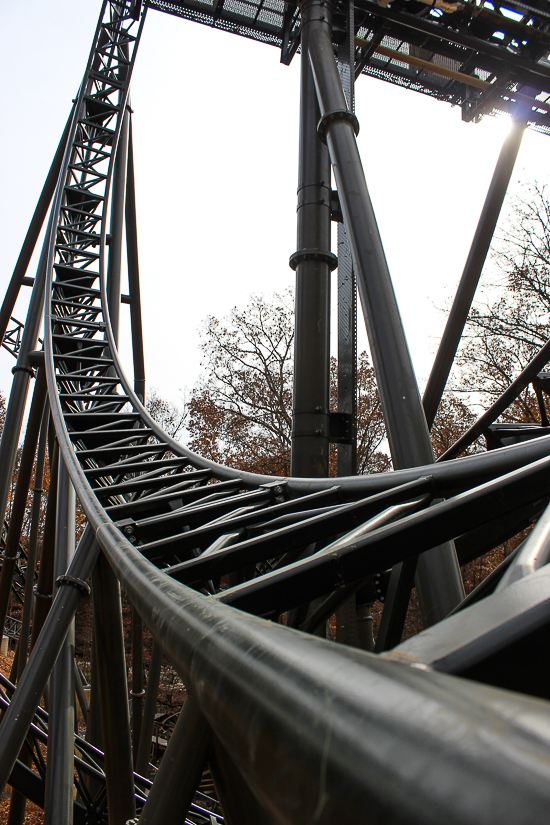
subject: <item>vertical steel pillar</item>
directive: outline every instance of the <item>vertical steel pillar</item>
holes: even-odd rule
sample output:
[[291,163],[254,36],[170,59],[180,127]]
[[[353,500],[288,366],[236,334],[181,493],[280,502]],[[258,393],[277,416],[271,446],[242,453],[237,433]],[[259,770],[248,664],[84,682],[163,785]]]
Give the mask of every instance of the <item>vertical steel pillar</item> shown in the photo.
[[428,426],[432,427],[462,335],[479,280],[490,246],[526,126],[526,122],[514,120],[510,130],[503,143],[468,256],[423,396],[423,405]]
[[131,688],[132,706],[132,738],[134,763],[136,762],[138,754],[143,714],[144,696],[145,695],[143,673],[143,625],[140,614],[132,606],[132,628],[131,632],[132,640],[132,684]]
[[41,366],[38,371],[29,416],[25,440],[23,447],[4,551],[2,566],[0,574],[0,630],[4,629],[15,566],[19,553],[19,544],[31,480],[34,461],[46,397],[46,378],[44,370]]
[[42,320],[44,294],[47,270],[49,242],[52,230],[52,216],[50,216],[28,310],[17,364],[12,370],[14,376],[8,404],[0,446],[0,524],[4,522],[10,486],[24,413],[30,379],[33,374],[31,352],[35,349]]
[[[357,440],[356,435],[357,403],[357,323],[356,281],[349,244],[344,223],[338,222],[338,412],[351,416],[352,444],[339,443],[337,447],[337,468],[338,476],[349,476],[356,473]],[[355,71],[355,22],[355,9],[354,0],[347,3],[347,30],[345,39],[338,47],[338,69],[347,103],[350,113],[355,111],[354,93]],[[358,644],[357,629],[356,595],[355,593],[335,611],[335,641],[354,646]]]
[[238,768],[229,755],[218,738],[213,734],[210,756],[210,767],[217,795],[221,805],[226,825],[276,825],[273,818],[265,808],[261,806],[257,799],[250,789]]
[[34,598],[33,590],[36,565],[38,538],[42,508],[43,481],[49,417],[49,404],[46,403],[43,414],[35,470],[35,476],[31,509],[31,525],[27,555],[27,567],[25,581],[24,600],[20,633],[17,656],[17,683],[25,667],[27,660],[29,641],[30,627]]
[[[86,731],[86,741],[100,750],[103,750],[103,743],[101,723],[101,715],[99,685],[99,679],[97,663],[97,647],[94,627],[92,629],[91,658],[90,693],[89,708]],[[94,778],[89,778],[89,788],[98,786]]]
[[105,771],[110,825],[126,825],[127,820],[135,816],[135,804],[132,753],[127,688],[127,681],[119,583],[104,554],[100,554],[92,575],[94,619],[100,699],[102,728],[105,754]]
[[31,650],[33,649],[48,614],[52,600],[55,544],[55,525],[57,505],[57,485],[59,454],[57,442],[55,439],[49,454],[50,478],[46,515],[43,534],[42,551],[38,577],[35,592],[35,603],[31,636]]
[[[74,619],[73,619],[53,670],[50,685],[50,711],[48,731],[48,751],[45,799],[45,825],[70,825],[73,821],[74,755]],[[65,576],[71,559],[74,554],[75,520],[75,494],[64,462],[60,459],[58,479],[57,514],[54,575],[56,580]]]
[[5,712],[0,731],[0,790],[8,780],[18,754],[22,746],[47,682],[82,596],[88,593],[86,581],[90,576],[99,551],[93,530],[88,525],[81,538],[76,552],[67,573],[71,578],[71,586],[61,587],[51,611],[46,619],[41,637],[33,648],[28,665],[23,672],[18,688]]
[[[141,401],[145,403],[145,364],[143,344],[138,249],[137,220],[135,186],[132,122],[130,113],[129,120],[125,216],[129,290],[133,361],[134,367],[134,390]],[[138,756],[144,701],[143,654],[143,624],[139,614],[132,606],[132,733],[134,762]]]
[[[379,388],[394,467],[398,469],[433,463],[433,453],[411,360],[385,256],[356,143],[357,120],[348,110],[335,62],[331,36],[330,17],[326,13],[326,5],[320,0],[306,0],[302,5],[302,25],[309,29],[307,47],[322,115],[319,127],[328,145],[349,240]],[[421,555],[417,567],[417,585],[425,621],[432,624],[444,617],[462,600],[464,592],[456,554],[452,545],[446,544]]]
[[330,292],[330,274],[338,261],[330,250],[331,218],[331,173],[328,152],[316,133],[320,115],[311,68],[307,59],[309,34],[308,25],[303,23],[301,36],[302,50],[297,227],[297,251],[290,257],[290,264],[296,273],[295,331],[291,472],[292,476],[319,477],[328,475],[329,447]]
[[[338,411],[352,416],[353,444],[339,444],[337,450],[338,476],[348,476],[356,473],[357,364],[357,302],[356,297],[357,287],[349,243],[344,224],[338,222]],[[350,0],[347,10],[347,31],[346,38],[338,47],[338,68],[349,111],[353,113],[355,109],[354,90],[355,74],[354,70],[355,44],[354,1]]]
[[148,674],[144,711],[142,720],[136,765],[136,772],[140,775],[147,777],[152,735],[155,715],[157,707],[157,701],[161,671],[162,659],[162,651],[158,643],[154,642],[152,650]]
[[211,742],[210,728],[203,715],[197,702],[192,697],[188,697],[180,713],[139,820],[139,825],[178,825],[184,821],[200,781],[207,758]]
[[127,251],[131,325],[133,361],[134,367],[134,391],[144,404],[145,398],[145,362],[144,357],[140,289],[137,223],[132,126],[132,122],[130,117],[129,128],[126,197],[126,241]]
[[125,208],[128,147],[129,112],[126,106],[117,150],[113,173],[113,183],[111,207],[110,240],[107,274],[107,293],[109,313],[114,339],[118,341],[120,305],[122,251]]

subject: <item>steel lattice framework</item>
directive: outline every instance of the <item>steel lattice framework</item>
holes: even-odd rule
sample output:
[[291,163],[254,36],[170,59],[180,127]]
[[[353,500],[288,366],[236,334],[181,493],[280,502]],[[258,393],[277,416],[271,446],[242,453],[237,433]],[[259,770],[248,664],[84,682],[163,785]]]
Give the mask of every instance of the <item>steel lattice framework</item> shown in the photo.
[[[550,438],[543,400],[541,427],[500,435],[499,443],[518,442],[467,458],[450,460],[487,429],[529,383],[546,393],[547,343],[514,383],[438,463],[434,463],[429,433],[485,259],[524,129],[548,130],[550,11],[547,2],[467,5],[444,13],[414,0],[388,9],[371,2],[228,0],[178,2],[105,0],[83,80],[0,313],[2,343],[17,359],[0,451],[0,501],[5,512],[28,388],[34,377],[34,391],[10,518],[3,535],[0,612],[5,631],[20,637],[12,680],[1,684],[0,778],[13,787],[10,823],[23,822],[26,798],[43,805],[48,823],[350,823],[529,823],[546,821],[549,801],[550,695],[546,654],[550,619],[550,513]],[[162,432],[145,408],[129,85],[148,6],[279,46],[285,63],[300,49],[302,64],[298,249],[290,258],[298,279],[291,478],[266,477],[230,469],[196,455]],[[516,124],[506,139],[424,398],[420,399],[356,145],[353,81],[362,71],[463,106],[465,119],[511,110]],[[341,330],[341,410],[328,413],[328,283],[338,260],[330,250],[330,220],[340,221],[341,317],[353,318],[356,280],[369,336],[395,472],[353,476],[353,448],[342,450],[339,478],[326,478],[329,443],[353,444],[354,323]],[[146,777],[162,654],[179,673],[189,693],[153,782]],[[457,564],[477,557],[536,520],[528,539],[466,599]],[[94,612],[94,662],[90,704],[74,669],[74,614],[92,584]],[[135,373],[133,384],[124,376],[117,350],[121,257],[126,230]],[[123,644],[120,585],[133,603],[131,715]],[[414,582],[430,627],[408,642],[400,639]],[[42,471],[48,442],[51,476],[41,561],[35,578]],[[18,542],[34,463],[36,467],[31,533],[24,565]],[[355,624],[380,595],[385,603],[376,643]],[[15,298],[25,282],[34,285],[26,322],[8,330]],[[334,610],[347,610],[342,645],[321,637]],[[29,258],[47,216],[46,239],[34,282],[26,276]],[[142,624],[155,638],[147,689],[143,688]],[[7,616],[10,587],[25,595],[19,630]],[[75,491],[87,517],[87,528],[74,549]],[[74,691],[87,719],[86,739],[74,735]],[[213,775],[216,799],[197,790],[207,765]],[[329,190],[332,163],[338,193]],[[44,344],[37,339],[44,318]]]

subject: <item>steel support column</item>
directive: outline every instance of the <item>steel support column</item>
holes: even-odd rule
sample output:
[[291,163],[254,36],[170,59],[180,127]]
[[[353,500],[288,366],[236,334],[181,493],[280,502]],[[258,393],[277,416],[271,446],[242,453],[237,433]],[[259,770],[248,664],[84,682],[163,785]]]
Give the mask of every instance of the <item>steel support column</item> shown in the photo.
[[132,654],[132,684],[131,688],[132,708],[132,741],[134,764],[137,760],[142,722],[145,689],[144,691],[143,664],[143,624],[139,613],[132,607],[132,627],[131,632]]
[[129,715],[120,590],[117,579],[104,555],[100,553],[92,577],[94,614],[94,630],[96,642],[103,739],[105,751],[105,771],[110,825],[125,825],[127,820],[135,816],[135,806],[132,753]]
[[[302,20],[307,22],[310,32],[307,45],[322,116],[319,126],[321,132],[326,136],[353,258],[386,425],[393,462],[396,469],[432,463],[434,458],[418,389],[406,340],[355,137],[356,119],[348,110],[335,62],[326,7],[321,0],[306,0],[302,7]],[[447,544],[424,553],[417,565],[417,587],[426,623],[433,623],[448,614],[463,598],[464,592],[456,554],[452,545]]]
[[75,582],[81,582],[81,587],[62,587],[45,621],[40,635],[29,657],[29,662],[22,675],[17,689],[4,716],[0,731],[0,790],[8,780],[54,665],[79,603],[86,590],[85,582],[91,574],[99,549],[92,529],[88,526],[80,540],[75,554],[66,575],[71,576]]
[[28,310],[17,363],[12,370],[14,375],[0,445],[0,524],[4,520],[12,476],[25,408],[30,378],[34,374],[31,359],[31,352],[35,349],[42,318],[48,258],[49,241],[52,229],[52,217],[50,217],[37,270]]
[[43,481],[46,449],[47,443],[49,415],[49,403],[44,408],[35,467],[35,476],[31,509],[31,526],[27,554],[27,566],[25,580],[24,601],[22,613],[22,619],[17,654],[17,672],[16,681],[18,682],[25,667],[27,660],[31,619],[34,600],[34,579],[36,564],[38,538],[42,508]]
[[184,822],[203,772],[211,742],[211,732],[196,700],[191,697],[187,697],[177,721],[139,820],[139,825],[179,825]]
[[158,643],[154,641],[152,649],[148,674],[143,716],[142,720],[136,765],[136,772],[140,775],[147,777],[153,729],[156,710],[162,663],[162,651]]
[[329,379],[330,357],[330,275],[337,262],[330,250],[331,220],[331,173],[328,152],[318,137],[317,126],[320,117],[311,68],[307,59],[309,34],[309,27],[303,17],[301,37],[302,49],[297,226],[297,252],[291,256],[290,264],[296,271],[294,375],[291,469],[292,476],[315,477],[328,476],[329,448]]
[[[337,447],[337,476],[351,476],[357,472],[357,289],[350,248],[344,223],[338,222],[338,377],[337,382],[338,412],[350,415],[352,439],[350,444],[339,443]],[[347,30],[345,39],[338,47],[338,69],[350,113],[355,111],[355,45],[354,41],[355,29],[355,0],[350,0],[347,4]],[[354,593],[335,612],[335,640],[342,643],[357,646],[357,625],[356,594]]]
[[138,246],[134,164],[132,122],[130,116],[129,126],[125,216],[126,222],[126,242],[127,252],[131,326],[134,373],[134,391],[141,401],[145,403],[145,365],[143,341]]
[[44,409],[46,394],[46,378],[44,369],[40,368],[36,379],[28,422],[25,440],[23,447],[4,551],[0,579],[0,630],[4,629],[15,566],[19,553],[19,545],[38,440]]
[[118,341],[120,309],[121,277],[122,249],[124,225],[126,190],[128,147],[129,112],[127,107],[124,114],[114,167],[111,211],[110,238],[107,278],[107,292],[109,313],[114,339]]
[[447,321],[424,393],[422,401],[428,426],[432,427],[462,335],[479,280],[490,246],[526,126],[526,121],[513,121],[511,128],[503,143],[470,250]]
[[[349,243],[344,224],[339,221],[338,226],[338,412],[351,415],[352,444],[337,444],[337,460],[338,476],[349,476],[357,473],[356,464],[357,443],[356,436],[357,396],[357,287]],[[353,0],[348,2],[347,27],[346,39],[338,46],[338,68],[349,111],[353,113],[355,109],[354,87],[355,83],[354,61],[355,51],[354,39],[355,29],[355,9]]]
[[31,641],[30,645],[32,650],[39,636],[51,606],[53,595],[53,585],[55,542],[55,534],[57,503],[59,451],[55,438],[52,447],[49,451],[49,460],[50,476],[47,507],[43,535],[42,550],[38,577],[35,592],[35,602],[32,626]]
[[[70,825],[73,821],[74,751],[74,618],[63,643],[51,677],[49,726],[44,825]],[[56,581],[62,582],[74,552],[75,520],[75,494],[64,462],[60,461],[58,480],[57,513],[54,574]],[[67,581],[63,587],[75,586]]]

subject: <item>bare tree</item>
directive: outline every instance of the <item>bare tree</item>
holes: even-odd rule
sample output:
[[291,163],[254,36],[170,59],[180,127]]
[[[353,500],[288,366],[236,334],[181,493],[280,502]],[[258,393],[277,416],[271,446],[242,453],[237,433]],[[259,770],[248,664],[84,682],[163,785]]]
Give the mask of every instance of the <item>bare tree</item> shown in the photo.
[[184,430],[187,413],[184,404],[181,408],[176,404],[161,397],[156,388],[153,388],[147,393],[145,407],[155,422],[169,435],[174,439]]
[[[492,258],[497,266],[498,276],[489,286],[498,291],[495,299],[472,307],[468,321],[464,345],[457,360],[461,376],[455,379],[461,390],[478,394],[488,404],[501,394],[548,339],[550,332],[550,191],[537,183],[526,186],[524,196],[515,200],[506,223],[493,247]],[[538,407],[535,394],[528,388],[501,418],[506,421],[538,421]]]
[[[253,295],[246,310],[233,309],[227,318],[220,320],[209,316],[202,329],[203,366],[207,374],[194,389],[189,407],[190,447],[203,455],[238,468],[274,475],[289,475],[290,461],[294,318],[291,294],[287,292],[268,299]],[[382,448],[386,435],[374,373],[366,353],[361,353],[358,360],[358,467],[360,473],[384,471],[390,467],[389,459]],[[331,358],[331,407],[336,410],[337,385],[336,380],[336,361]],[[336,454],[333,450],[331,469],[335,473]]]

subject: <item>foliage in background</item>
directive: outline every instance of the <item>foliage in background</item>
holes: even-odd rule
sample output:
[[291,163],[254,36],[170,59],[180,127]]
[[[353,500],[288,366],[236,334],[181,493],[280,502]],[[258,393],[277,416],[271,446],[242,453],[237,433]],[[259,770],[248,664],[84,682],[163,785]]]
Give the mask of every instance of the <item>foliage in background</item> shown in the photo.
[[[289,475],[290,467],[294,318],[291,293],[266,298],[252,295],[249,305],[242,311],[234,308],[227,318],[219,320],[211,316],[206,321],[201,332],[205,374],[194,389],[189,406],[189,445],[191,449],[211,459],[234,467],[272,475]],[[378,472],[388,469],[391,463],[381,448],[385,439],[385,430],[374,373],[367,354],[363,351],[358,360],[358,472]],[[330,405],[335,410],[337,403],[337,365],[335,359],[330,360]],[[331,456],[331,469],[335,472],[336,454],[334,449]]]
[[[466,330],[466,339],[457,359],[460,377],[454,379],[460,390],[479,396],[485,406],[489,406],[522,370],[550,336],[550,190],[535,183],[525,187],[525,195],[513,201],[507,222],[494,244],[491,254],[499,273],[495,282],[487,284],[497,296],[492,300],[486,300],[484,304],[477,302],[470,312]],[[528,388],[500,419],[504,421],[535,422],[539,420],[538,404],[532,389]]]

